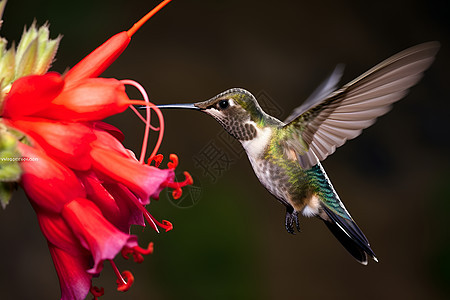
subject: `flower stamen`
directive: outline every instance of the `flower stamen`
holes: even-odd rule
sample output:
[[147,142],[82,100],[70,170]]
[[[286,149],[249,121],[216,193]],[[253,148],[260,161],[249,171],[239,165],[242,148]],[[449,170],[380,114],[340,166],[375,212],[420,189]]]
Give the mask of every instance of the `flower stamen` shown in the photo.
[[177,155],[175,154],[170,154],[169,157],[169,159],[172,161],[167,164],[167,165],[169,169],[174,169],[178,166],[179,160]]
[[191,175],[187,172],[186,171],[183,173],[185,177],[185,180],[181,182],[166,182],[165,181],[164,186],[167,187],[174,189],[172,193],[172,195],[174,199],[178,199],[181,197],[182,193],[182,187],[184,187],[188,185],[192,185],[193,183],[193,179]]
[[[164,132],[164,118],[161,112],[158,107],[156,107],[153,103],[140,100],[130,100],[126,102],[131,106],[131,105],[135,105],[146,106],[148,111],[150,110],[148,109],[153,109],[157,115],[159,121],[160,127],[158,128],[159,132],[158,140],[157,141],[152,153],[151,153],[150,157],[153,157],[158,151],[161,144]],[[147,119],[145,122],[147,127],[152,128],[152,127],[149,120],[150,119],[149,112],[147,112]],[[145,157],[145,151],[143,156],[141,152],[141,157]],[[132,85],[136,87],[138,86]],[[144,145],[143,143],[143,147],[144,149]]]
[[104,289],[103,287],[91,286],[90,291],[93,296],[94,296],[93,300],[98,300],[98,298],[104,295]]
[[[149,130],[151,129],[155,131],[159,131],[158,139],[154,149],[150,157],[154,156],[157,152],[161,144],[164,132],[164,120],[162,114],[157,107],[153,104],[149,102],[149,98],[147,93],[144,88],[140,84],[135,81],[131,80],[122,80],[121,83],[132,86],[138,89],[142,96],[143,96],[146,108],[146,119],[143,119],[141,115],[137,111],[134,107],[130,106],[135,113],[143,120],[146,126],[145,127],[144,137],[142,145],[141,153],[139,161],[143,164],[145,156],[148,143]],[[152,109],[155,111],[158,117],[160,126],[158,129],[150,125],[150,120],[151,115],[150,110]]]
[[[173,227],[172,223],[166,220],[163,220],[162,223],[156,220],[145,208],[137,199],[138,198],[132,198],[133,205],[134,203],[142,213],[143,213],[144,217],[154,230],[158,233],[159,233],[159,231],[158,226],[164,229],[165,229],[166,232],[171,230],[174,228]],[[167,186],[167,182],[163,183],[161,184]]]
[[158,221],[150,214],[148,215],[153,219],[151,220],[155,223],[160,227],[163,228],[167,232],[173,229],[173,225],[170,221],[164,220],[162,220],[162,223]]
[[112,260],[109,260],[110,263],[117,278],[117,286],[118,284],[117,290],[123,292],[127,291],[132,285],[134,281],[134,277],[130,271],[123,271],[121,274],[120,272],[115,264]]
[[127,259],[129,258],[128,254],[132,254],[133,258],[136,263],[141,263],[145,260],[144,259],[143,255],[147,255],[153,253],[153,242],[150,242],[147,248],[147,249],[142,248],[138,246],[135,246],[131,248],[125,247],[122,249],[121,253],[124,258]]
[[146,210],[144,206],[138,203],[138,207],[142,212],[144,216],[144,217],[154,230],[158,233],[159,233],[159,230],[152,215]]
[[154,156],[149,158],[147,164],[150,165],[153,160],[155,163],[155,167],[159,167],[160,163],[161,164],[164,157],[162,154],[158,154]]
[[[129,108],[135,113],[142,122],[147,123],[146,119],[143,117],[142,116],[139,112],[134,106],[130,106]],[[160,129],[159,127],[155,127],[150,124],[149,125],[150,129],[154,131],[159,131]]]

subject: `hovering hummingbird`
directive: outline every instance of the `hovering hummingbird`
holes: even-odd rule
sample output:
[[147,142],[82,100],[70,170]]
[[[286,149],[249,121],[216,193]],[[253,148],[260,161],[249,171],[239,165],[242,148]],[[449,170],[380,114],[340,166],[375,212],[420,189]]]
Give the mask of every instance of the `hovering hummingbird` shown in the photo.
[[294,226],[300,232],[299,213],[307,217],[318,217],[356,260],[366,266],[368,256],[378,261],[367,239],[340,199],[320,162],[348,140],[354,138],[375,122],[376,118],[388,112],[392,103],[404,97],[410,87],[416,84],[433,61],[439,47],[438,42],[429,42],[412,47],[389,58],[337,90],[336,86],[342,75],[342,68],[338,66],[332,73],[302,105],[295,109],[283,122],[264,112],[253,95],[249,92],[240,88],[230,89],[206,101],[189,104],[179,104],[159,105],[160,108],[192,109],[207,113],[218,121],[224,129],[241,143],[246,152],[255,173],[262,185],[286,207],[285,226],[289,233],[294,233]]

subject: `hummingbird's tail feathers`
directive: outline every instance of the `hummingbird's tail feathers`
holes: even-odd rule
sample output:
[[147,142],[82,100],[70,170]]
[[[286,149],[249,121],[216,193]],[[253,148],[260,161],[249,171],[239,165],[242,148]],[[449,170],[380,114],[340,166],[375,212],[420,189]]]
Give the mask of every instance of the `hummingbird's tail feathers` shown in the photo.
[[325,206],[321,206],[324,210],[329,218],[329,220],[324,220],[324,222],[328,228],[344,247],[351,255],[363,265],[367,265],[367,255],[371,256],[377,263],[378,261],[375,254],[371,248],[369,242],[365,236],[356,224],[356,223],[340,216]]
[[367,254],[361,248],[357,246],[353,240],[343,231],[341,229],[336,223],[332,223],[324,220],[324,223],[333,234],[340,242],[347,251],[359,262],[364,265],[367,265],[368,261],[367,260]]

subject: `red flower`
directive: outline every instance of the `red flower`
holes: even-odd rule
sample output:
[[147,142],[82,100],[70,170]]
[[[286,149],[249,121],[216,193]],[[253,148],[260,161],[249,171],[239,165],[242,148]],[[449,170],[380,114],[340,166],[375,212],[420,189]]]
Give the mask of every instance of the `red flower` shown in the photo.
[[103,261],[108,259],[111,260],[125,247],[130,248],[137,246],[137,237],[122,232],[104,218],[99,208],[91,201],[82,198],[78,198],[65,205],[61,215],[80,242],[82,246],[90,252],[94,261],[94,265],[87,272],[91,274],[98,274],[101,270]]
[[[130,234],[130,224],[145,225],[144,218],[158,232],[158,226],[170,231],[172,225],[168,221],[157,222],[143,206],[150,203],[150,197],[157,198],[161,190],[166,187],[174,188],[174,195],[179,197],[182,186],[192,183],[192,178],[186,173],[187,180],[180,183],[173,182],[177,158],[173,155],[168,169],[160,169],[137,161],[133,153],[122,145],[123,135],[117,128],[98,120],[123,111],[133,104],[150,105],[142,101],[130,100],[125,92],[124,82],[111,78],[97,78],[120,54],[127,46],[133,33],[143,24],[141,20],[130,31],[117,34],[91,53],[64,76],[53,72],[42,75],[32,75],[17,79],[4,99],[2,121],[8,126],[24,133],[30,146],[22,138],[18,144],[18,149],[24,157],[20,164],[22,169],[21,184],[28,196],[37,214],[41,229],[48,242],[49,248],[60,282],[62,299],[84,299],[90,289],[96,298],[103,293],[91,285],[92,276],[100,273],[105,260],[110,261],[118,278],[118,290],[126,291],[134,280],[131,273],[125,270],[121,275],[112,260],[120,251],[124,257],[131,252],[136,262],[141,262],[144,254],[152,253],[153,243],[146,249],[139,248],[136,236]],[[166,0],[146,16],[144,21],[171,0]],[[160,118],[160,135],[156,149],[162,137],[163,124]],[[147,130],[151,127],[147,119]]]
[[75,252],[69,253],[60,248],[57,247],[52,244],[48,243],[49,248],[58,276],[61,288],[62,299],[84,299],[91,286],[92,275],[86,272],[86,269],[89,268],[90,255],[82,252],[78,253]]
[[89,252],[81,246],[76,237],[64,220],[59,214],[48,213],[36,210],[41,229],[48,242],[49,249],[59,278],[61,289],[61,299],[84,299],[91,287],[91,282],[93,275],[87,272],[91,265],[92,257]]

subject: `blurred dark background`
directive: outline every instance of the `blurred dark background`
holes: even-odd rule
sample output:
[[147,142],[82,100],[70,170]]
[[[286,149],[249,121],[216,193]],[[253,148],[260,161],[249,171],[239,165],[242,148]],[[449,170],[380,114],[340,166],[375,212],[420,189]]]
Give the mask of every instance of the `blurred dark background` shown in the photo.
[[[448,1],[431,0],[327,1],[196,0],[186,1],[174,0],[139,31],[123,54],[102,76],[123,79],[130,78],[142,83],[155,103],[191,102],[207,99],[231,87],[243,87],[264,99],[263,105],[282,119],[305,99],[338,63],[346,63],[346,69],[342,83],[346,83],[388,57],[410,46],[432,40],[441,41],[441,49],[434,64],[406,98],[394,105],[394,109],[356,139],[347,143],[325,161],[324,166],[345,204],[367,236],[380,261],[363,266],[354,261],[318,220],[301,218],[302,232],[292,237],[284,228],[284,209],[258,182],[247,159],[236,143],[229,143],[220,126],[208,116],[190,111],[165,111],[166,131],[160,153],[177,153],[181,161],[177,171],[189,170],[196,180],[194,187],[186,191],[182,202],[175,203],[164,191],[159,202],[154,200],[148,208],[157,219],[169,219],[174,225],[173,232],[157,234],[149,229],[134,228],[142,244],[155,241],[155,252],[140,265],[117,258],[119,268],[132,270],[137,280],[128,293],[115,292],[115,279],[109,265],[93,283],[106,287],[105,299],[340,299],[444,299],[450,291],[450,221],[449,120],[450,86],[448,77],[450,24]],[[10,41],[19,41],[24,25],[30,25],[35,18],[40,25],[49,20],[52,36],[64,35],[52,70],[63,72],[115,33],[125,30],[159,2],[131,0],[27,1],[9,0],[0,34]],[[34,212],[22,192],[18,192],[6,210],[0,212],[1,262],[0,299],[56,299],[59,294],[59,284],[45,241],[39,230]],[[126,112],[109,120],[126,133],[125,145],[138,153],[144,127],[132,113]],[[130,89],[130,96],[140,97]]]

